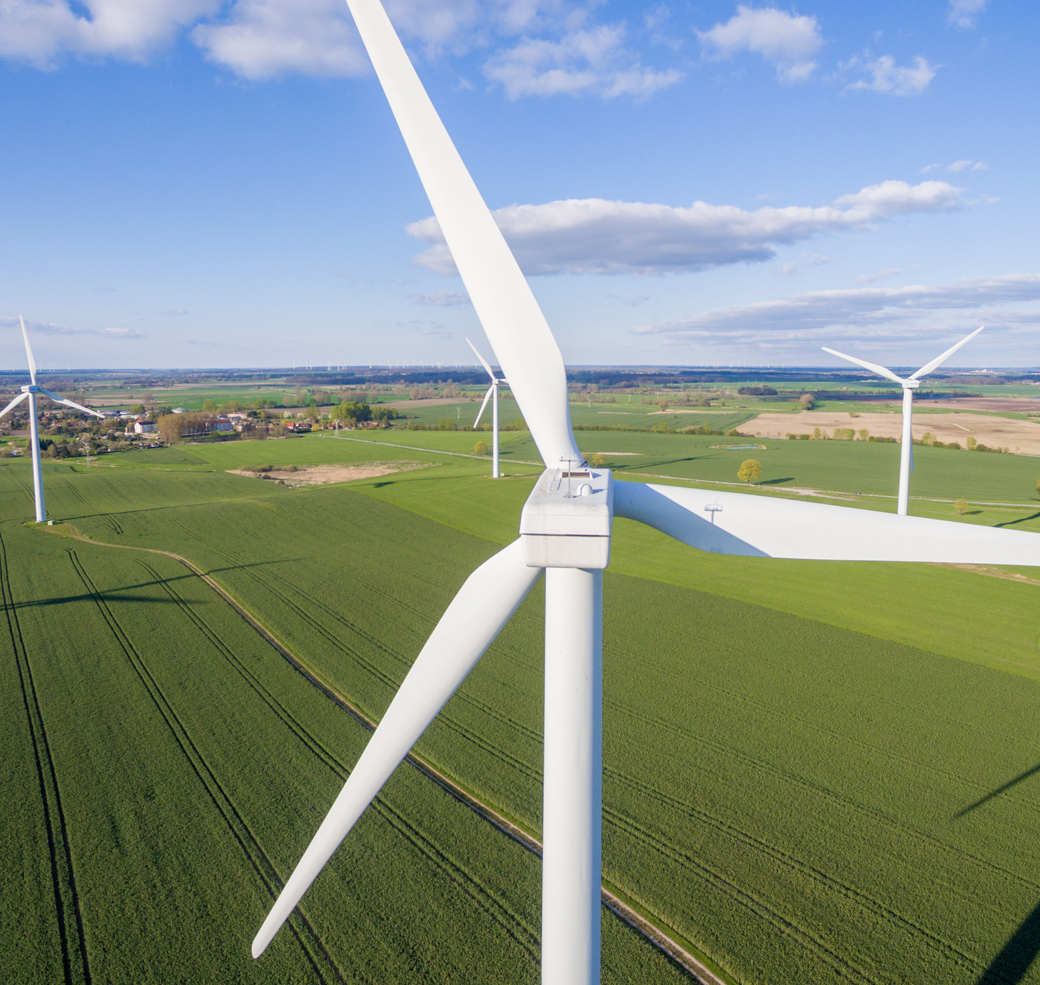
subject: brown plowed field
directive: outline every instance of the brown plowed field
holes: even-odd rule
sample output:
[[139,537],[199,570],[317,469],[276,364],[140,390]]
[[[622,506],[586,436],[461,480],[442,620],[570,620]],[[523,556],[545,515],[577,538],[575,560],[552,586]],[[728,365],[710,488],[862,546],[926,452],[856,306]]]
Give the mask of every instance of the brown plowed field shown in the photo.
[[[992,447],[1007,447],[1011,453],[1040,456],[1040,422],[963,413],[919,414],[913,417],[913,437],[919,440],[927,431],[935,434],[937,439],[945,443],[957,440],[963,446],[968,436],[974,436],[977,442]],[[863,413],[852,419],[846,413],[808,411],[795,414],[765,413],[738,428],[742,434],[760,437],[784,437],[788,433],[812,433],[817,427],[829,433],[838,428],[867,429],[872,436],[900,438],[902,426],[901,413]]]

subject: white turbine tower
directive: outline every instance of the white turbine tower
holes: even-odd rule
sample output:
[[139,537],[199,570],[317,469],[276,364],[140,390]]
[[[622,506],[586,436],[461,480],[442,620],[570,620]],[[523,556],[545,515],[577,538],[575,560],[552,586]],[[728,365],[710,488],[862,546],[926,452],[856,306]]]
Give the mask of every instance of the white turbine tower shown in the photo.
[[24,322],[20,315],[21,327],[25,344],[31,380],[30,385],[21,387],[22,392],[9,403],[0,413],[0,419],[27,398],[29,406],[30,440],[32,459],[36,522],[43,523],[46,518],[38,428],[36,395],[41,393],[56,403],[73,408],[103,419],[103,415],[43,388],[36,383],[36,365],[30,346]]
[[902,411],[902,431],[897,509],[897,515],[908,515],[909,483],[909,475],[913,470],[912,419],[913,391],[920,386],[921,379],[940,365],[950,356],[983,330],[982,326],[921,368],[909,377],[904,379],[882,366],[844,354],[824,346],[823,350],[857,365],[899,384],[903,388]]
[[499,423],[498,386],[507,382],[504,378],[497,378],[491,367],[468,338],[466,340],[491,378],[491,385],[485,395],[473,427],[476,429],[487,404],[490,398],[492,405],[493,466],[493,478],[500,478],[499,447]]
[[609,561],[613,515],[640,521],[701,550],[727,554],[837,560],[968,562],[1040,565],[1040,535],[965,524],[739,494],[615,481],[608,470],[587,468],[573,438],[562,356],[522,273],[427,96],[379,0],[347,0],[467,290],[546,466],[521,514],[519,539],[480,566],[466,581],[425,644],[348,779],[253,941],[252,954],[258,958],[373,798],[501,630],[544,571],[546,575],[542,933],[542,985],[594,985],[599,981],[601,784],[602,571]]

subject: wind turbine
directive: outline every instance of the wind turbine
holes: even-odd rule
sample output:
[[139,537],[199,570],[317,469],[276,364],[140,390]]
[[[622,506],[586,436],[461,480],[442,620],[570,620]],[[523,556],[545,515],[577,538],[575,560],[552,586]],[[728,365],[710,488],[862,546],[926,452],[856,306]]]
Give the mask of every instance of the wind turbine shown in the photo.
[[491,378],[491,385],[486,393],[473,427],[475,430],[490,398],[492,405],[493,466],[493,478],[500,478],[499,455],[499,423],[498,390],[499,385],[508,382],[503,378],[496,377],[490,365],[484,359],[468,337],[466,340]]
[[842,353],[824,346],[823,350],[857,365],[899,384],[903,389],[902,412],[902,430],[897,515],[908,515],[909,483],[909,473],[913,471],[912,418],[913,393],[920,385],[921,378],[934,370],[950,356],[982,331],[985,326],[982,326],[931,361],[907,378],[901,378],[885,367]]
[[258,958],[362,813],[495,638],[544,571],[546,576],[542,937],[542,985],[594,985],[599,981],[602,673],[602,571],[608,564],[614,515],[642,522],[703,551],[750,556],[839,560],[963,562],[1040,565],[1040,535],[842,507],[615,480],[609,470],[588,468],[575,442],[570,423],[565,371],[561,353],[526,281],[441,122],[379,1],[347,1],[476,311],[546,465],[522,511],[519,538],[473,571],[433,630],[348,779],[254,939],[251,953]]
[[41,393],[56,403],[73,408],[103,419],[103,415],[43,388],[36,383],[36,365],[30,346],[24,321],[20,315],[21,327],[25,344],[31,380],[30,385],[21,387],[22,392],[9,403],[0,413],[0,419],[27,398],[29,406],[30,440],[32,459],[36,523],[43,523],[46,518],[38,428],[36,395]]

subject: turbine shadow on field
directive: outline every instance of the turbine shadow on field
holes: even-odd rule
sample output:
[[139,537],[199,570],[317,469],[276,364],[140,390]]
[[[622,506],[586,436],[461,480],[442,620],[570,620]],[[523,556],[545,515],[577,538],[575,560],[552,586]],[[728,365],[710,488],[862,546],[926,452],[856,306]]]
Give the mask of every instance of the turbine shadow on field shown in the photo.
[[953,816],[954,820],[961,818],[1002,794],[1035,774],[1040,773],[1040,762],[1009,781],[993,790],[981,798],[959,811]]
[[1011,526],[1032,520],[1040,519],[1040,511],[1030,516],[1020,518],[1015,520],[1002,522],[995,525],[997,527],[1006,527]]
[[1037,904],[978,979],[975,985],[1015,985],[1022,981],[1040,950],[1040,904]]

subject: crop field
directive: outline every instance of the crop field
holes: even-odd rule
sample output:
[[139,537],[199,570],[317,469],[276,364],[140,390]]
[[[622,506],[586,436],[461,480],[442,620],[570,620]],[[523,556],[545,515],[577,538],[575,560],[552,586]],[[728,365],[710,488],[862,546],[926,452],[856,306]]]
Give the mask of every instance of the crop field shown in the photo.
[[[1040,983],[1035,789],[1040,721],[1040,585],[938,566],[847,565],[704,556],[634,524],[618,520],[605,588],[604,878],[617,893],[741,983]],[[22,525],[31,510],[28,462],[0,462],[0,557],[8,633],[3,638],[4,774],[13,793],[0,808],[0,844],[18,876],[0,888],[0,976],[10,981],[168,981],[179,976],[222,981],[537,981],[539,862],[413,768],[402,767],[305,900],[302,915],[258,964],[247,948],[279,880],[285,878],[364,744],[367,731],[294,669],[197,576],[168,556],[93,545]],[[472,451],[472,436],[451,432],[378,432],[372,442],[315,437],[110,455],[105,466],[46,466],[50,511],[96,541],[180,553],[212,576],[296,655],[356,707],[378,719],[445,605],[471,570],[513,537],[536,468],[510,467],[515,478],[489,483],[486,462],[447,454]],[[542,596],[538,587],[419,744],[418,752],[466,790],[537,835],[540,826]],[[430,468],[337,486],[295,489],[223,471],[258,464],[403,460],[402,444]],[[612,917],[604,916],[604,982],[680,983],[682,973]],[[702,438],[604,432],[614,451],[653,453],[693,440],[700,461],[734,462]],[[933,453],[1005,465],[1013,456]],[[515,432],[517,458],[535,459],[525,434]],[[784,452],[844,443],[774,442]],[[985,512],[967,522],[1001,522]]]

